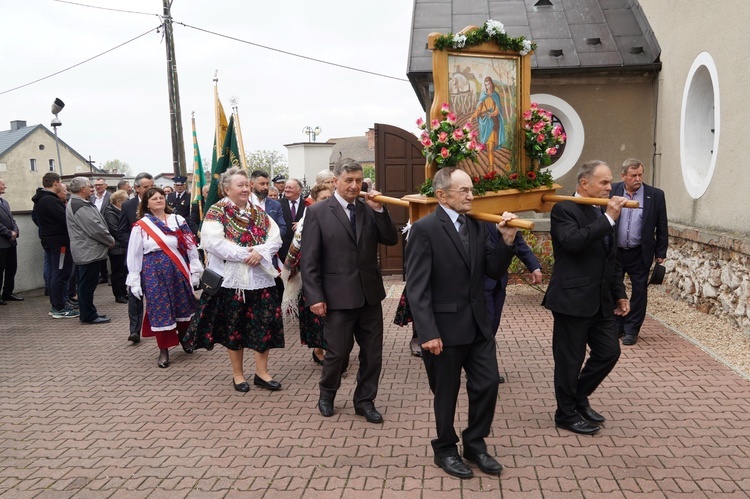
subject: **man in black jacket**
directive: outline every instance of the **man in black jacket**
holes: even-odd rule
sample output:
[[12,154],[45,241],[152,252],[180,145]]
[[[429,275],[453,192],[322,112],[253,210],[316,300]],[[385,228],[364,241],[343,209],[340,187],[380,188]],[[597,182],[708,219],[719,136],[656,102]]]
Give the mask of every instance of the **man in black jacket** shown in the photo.
[[[125,248],[127,254],[127,248],[133,224],[137,221],[137,210],[140,203],[140,199],[145,193],[149,189],[154,186],[153,176],[146,172],[141,172],[135,178],[134,182],[136,195],[122,204],[122,214],[118,228],[117,234],[117,238],[123,248]],[[128,295],[129,335],[128,340],[136,344],[140,341],[140,334],[143,317],[143,300],[135,297],[129,290]]]
[[65,205],[60,196],[65,189],[58,174],[54,172],[48,172],[43,177],[42,182],[43,186],[32,198],[34,205],[32,215],[39,228],[39,236],[49,264],[49,274],[48,278],[49,296],[52,309],[49,314],[54,318],[74,318],[79,317],[79,313],[71,307],[66,305],[67,284],[72,272],[73,263],[70,251],[70,242],[67,227]]

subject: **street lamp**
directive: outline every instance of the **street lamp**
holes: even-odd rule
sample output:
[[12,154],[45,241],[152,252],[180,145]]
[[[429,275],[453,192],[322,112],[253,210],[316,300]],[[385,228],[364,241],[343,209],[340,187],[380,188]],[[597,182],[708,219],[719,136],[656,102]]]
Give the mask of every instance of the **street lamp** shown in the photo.
[[314,142],[316,141],[316,137],[322,132],[322,129],[318,126],[314,127],[314,128],[310,126],[307,126],[303,128],[303,133],[307,134],[308,136],[308,142]]
[[57,126],[62,126],[62,122],[59,120],[58,115],[61,112],[65,105],[63,101],[56,97],[51,107],[51,111],[55,117],[51,120],[51,125],[54,131],[55,137],[59,169],[61,178],[63,174],[62,167],[57,130]]

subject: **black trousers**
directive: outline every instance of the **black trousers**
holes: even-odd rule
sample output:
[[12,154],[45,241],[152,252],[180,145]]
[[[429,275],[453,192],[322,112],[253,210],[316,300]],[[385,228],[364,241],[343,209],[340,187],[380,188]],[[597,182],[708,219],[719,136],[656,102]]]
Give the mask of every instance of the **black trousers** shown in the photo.
[[99,277],[100,261],[96,261],[91,263],[77,265],[78,300],[80,316],[80,321],[85,322],[91,322],[98,318],[98,312],[94,304],[94,295],[97,285]]
[[17,270],[17,246],[10,246],[12,247],[0,249],[0,275],[2,287],[2,298],[7,298],[14,293],[15,277]]
[[[574,424],[583,418],[576,412],[576,408],[589,406],[588,398],[612,370],[616,364],[620,354],[620,347],[615,326],[614,316],[604,317],[600,309],[594,317],[579,317],[553,312],[554,321],[552,346],[554,362],[554,382],[557,405],[555,420],[557,424]],[[584,365],[587,344],[590,350],[589,358]]]
[[143,318],[143,299],[137,299],[128,289],[128,305],[129,327],[130,334],[134,334],[140,337]]
[[111,268],[111,282],[112,292],[115,298],[126,298],[128,293],[126,285],[126,280],[128,271],[126,262],[127,256],[126,254],[110,254],[109,257]]
[[487,449],[484,439],[489,434],[494,416],[498,391],[499,378],[494,337],[490,340],[478,333],[475,341],[468,345],[445,347],[439,355],[432,354],[425,349],[422,356],[428,377],[430,388],[434,395],[434,408],[437,430],[437,438],[431,441],[434,454],[441,457],[458,455],[457,444],[459,440],[454,427],[456,406],[461,383],[461,373],[462,369],[466,372],[469,407],[468,425],[462,433],[464,452],[468,451],[475,454],[485,453]]
[[632,249],[618,249],[618,254],[623,271],[630,278],[632,290],[630,300],[631,311],[625,316],[616,318],[619,331],[629,335],[638,335],[641,327],[645,319],[647,306],[647,293],[649,269],[644,263],[642,250],[640,246]]
[[374,408],[374,401],[377,395],[382,363],[383,333],[383,319],[381,302],[374,305],[366,305],[358,309],[336,310],[329,309],[324,319],[324,335],[327,345],[321,378],[319,385],[321,398],[334,400],[341,383],[342,372],[348,367],[349,359],[355,340],[359,346],[359,369],[357,375],[357,385],[354,392],[353,400],[355,408],[368,409]]

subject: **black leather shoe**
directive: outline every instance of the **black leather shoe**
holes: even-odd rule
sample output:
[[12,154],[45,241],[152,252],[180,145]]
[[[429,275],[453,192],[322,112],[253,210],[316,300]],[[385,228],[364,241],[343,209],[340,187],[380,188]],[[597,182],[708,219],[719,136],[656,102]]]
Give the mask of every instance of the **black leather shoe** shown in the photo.
[[245,381],[244,381],[240,383],[236,383],[233,378],[233,386],[236,391],[243,392],[249,392],[250,388],[249,384]]
[[1,299],[0,300],[0,305],[6,305],[6,302]]
[[116,303],[125,304],[127,304],[128,303],[128,299],[124,297],[116,297],[115,299]]
[[467,452],[464,452],[464,457],[467,461],[475,463],[480,469],[482,471],[487,474],[498,475],[502,471],[503,467],[499,462],[487,453],[475,454]]
[[16,301],[24,301],[24,298],[20,296],[13,294],[9,294],[11,295],[3,296],[2,298],[5,302]]
[[626,334],[624,330],[625,329],[618,329],[618,338],[622,338]]
[[443,457],[437,456],[434,457],[434,463],[449,475],[463,479],[473,478],[474,474],[470,467],[463,462],[460,457],[456,455],[457,456],[447,456]]
[[169,365],[169,350],[167,349],[161,349],[157,364],[159,368],[167,368]]
[[627,346],[631,346],[636,344],[639,338],[635,335],[627,334],[623,337],[622,342],[622,344]]
[[130,334],[128,337],[128,341],[133,342],[131,343],[136,344],[140,342],[140,335],[137,333],[130,333]]
[[325,417],[330,417],[334,414],[333,405],[333,400],[326,399],[320,398],[318,402],[318,408],[320,413]]
[[585,408],[577,408],[576,411],[583,417],[587,420],[594,423],[605,423],[606,418],[594,410],[590,406]]
[[312,356],[314,363],[318,364],[319,365],[323,365],[323,360],[317,357],[317,356],[315,353],[314,348],[312,351]]
[[364,416],[367,422],[372,423],[383,423],[383,418],[382,416],[374,407],[370,409],[355,408],[355,413],[358,415]]
[[112,319],[105,317],[97,316],[94,320],[90,321],[81,321],[81,323],[86,324],[99,324],[110,323]]
[[261,378],[256,374],[254,377],[254,385],[273,391],[280,390],[282,387],[280,383],[272,379],[273,380],[266,381]]
[[598,432],[600,428],[584,420],[582,420],[575,423],[569,424],[560,424],[556,423],[557,428],[565,429],[575,433],[586,435],[592,435]]
[[504,384],[506,380],[505,380],[504,376],[500,375],[499,376],[499,381],[498,379],[499,384]]

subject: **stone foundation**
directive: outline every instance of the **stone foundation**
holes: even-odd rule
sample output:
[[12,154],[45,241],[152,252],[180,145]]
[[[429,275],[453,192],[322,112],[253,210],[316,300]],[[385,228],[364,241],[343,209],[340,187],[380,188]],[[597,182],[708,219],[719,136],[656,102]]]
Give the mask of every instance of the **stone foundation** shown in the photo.
[[669,231],[670,238],[667,259],[664,264],[666,268],[665,286],[672,297],[688,303],[703,312],[726,318],[750,334],[750,239],[740,235],[723,233],[674,224],[670,224]]

